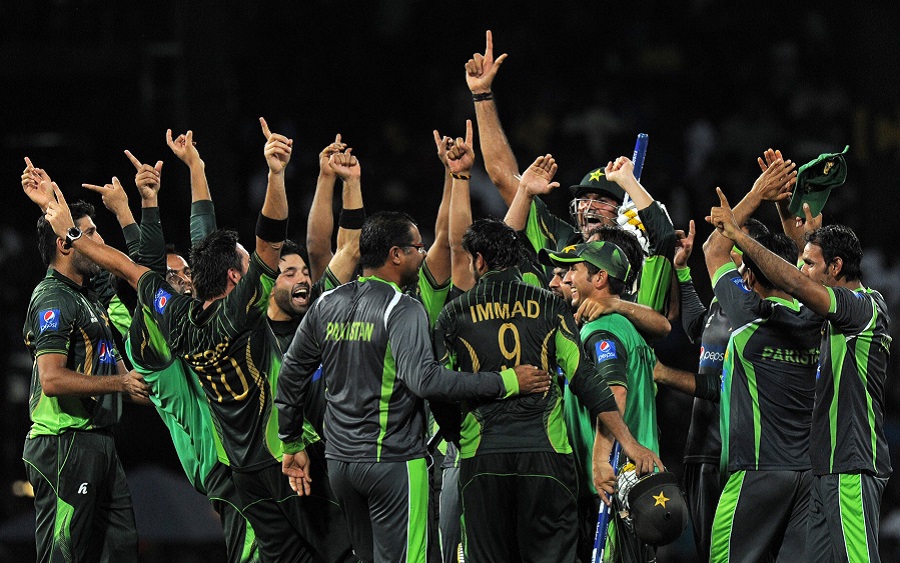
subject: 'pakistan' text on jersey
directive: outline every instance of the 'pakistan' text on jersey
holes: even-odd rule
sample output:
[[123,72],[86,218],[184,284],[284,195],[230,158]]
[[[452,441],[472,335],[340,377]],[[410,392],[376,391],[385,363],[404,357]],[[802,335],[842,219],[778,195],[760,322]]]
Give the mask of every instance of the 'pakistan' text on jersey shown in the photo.
[[427,317],[420,303],[402,292],[395,284],[373,276],[340,286],[319,298],[304,318],[285,357],[279,378],[276,399],[279,415],[279,430],[287,452],[300,437],[306,379],[311,378],[321,362],[325,379],[327,407],[325,416],[326,458],[349,462],[395,462],[423,458],[426,452],[426,416],[422,397],[451,401],[480,397],[500,398],[516,393],[519,387],[513,370],[499,374],[482,373],[475,377],[465,378],[441,367],[435,359],[428,333]]
[[[175,293],[160,275],[150,272],[144,274],[138,282],[139,303],[146,306],[175,354],[180,355],[197,374],[214,416],[217,431],[234,471],[250,471],[275,463],[281,455],[281,442],[274,433],[266,431],[269,419],[273,416],[272,391],[265,368],[268,351],[265,346],[253,346],[251,336],[265,333],[268,299],[277,275],[253,252],[248,271],[225,298],[217,300],[205,309],[200,301]],[[303,438],[308,443],[319,439],[312,433]]]
[[[609,388],[582,354],[573,316],[562,299],[547,290],[525,283],[516,267],[505,270],[488,272],[480,278],[474,288],[446,306],[438,318],[435,330],[435,345],[441,362],[464,371],[498,371],[524,364],[534,365],[553,373],[559,365],[568,377],[570,387],[588,409],[594,421],[601,412],[615,410],[616,406]],[[463,405],[464,417],[461,424],[459,457],[465,460],[477,454],[520,452],[551,452],[568,454],[572,452],[562,414],[562,392],[555,383],[547,395],[531,394],[503,401],[470,401]]]
[[32,423],[28,438],[43,435],[58,435],[70,429],[79,430],[108,429],[118,422],[121,412],[121,395],[117,393],[86,397],[63,396],[51,397],[44,394],[41,386],[37,358],[45,353],[61,354],[67,357],[65,367],[88,376],[104,376],[117,375],[119,355],[114,346],[112,330],[105,310],[95,294],[50,267],[44,279],[37,285],[32,294],[23,329],[24,342],[34,360],[31,382],[29,406]]
[[885,301],[879,292],[866,288],[854,290],[830,286],[831,305],[826,318],[828,322],[821,341],[820,372],[817,376],[815,408],[812,419],[811,457],[814,475],[867,472],[886,479],[892,471],[887,440],[884,431],[884,412],[885,390],[891,340],[889,333],[890,320]]
[[730,339],[723,367],[721,400],[722,472],[744,470],[804,471],[810,469],[809,456],[810,424],[815,391],[815,374],[819,354],[818,345],[823,319],[793,299],[789,301],[775,297],[764,299],[747,287],[733,263],[729,262],[717,270],[713,281],[714,291],[734,329]]

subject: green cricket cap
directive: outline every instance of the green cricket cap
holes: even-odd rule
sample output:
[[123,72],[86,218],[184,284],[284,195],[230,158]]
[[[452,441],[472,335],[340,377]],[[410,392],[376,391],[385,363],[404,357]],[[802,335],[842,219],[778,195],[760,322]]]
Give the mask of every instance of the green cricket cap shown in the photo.
[[569,264],[581,262],[587,262],[607,272],[609,276],[624,282],[627,278],[630,269],[630,265],[623,251],[615,244],[605,241],[595,241],[566,247],[558,252],[544,249],[540,252],[554,264]]
[[821,212],[830,194],[831,190],[844,184],[847,176],[847,166],[844,154],[849,150],[849,144],[843,151],[836,153],[823,153],[815,159],[800,167],[797,175],[797,179],[789,205],[789,211],[798,218],[805,218],[803,203],[808,203],[813,217],[818,216]]
[[574,197],[578,198],[587,193],[596,193],[608,196],[614,199],[620,204],[624,201],[625,194],[624,190],[615,183],[608,180],[605,176],[605,168],[601,167],[590,171],[585,175],[580,184],[569,187]]

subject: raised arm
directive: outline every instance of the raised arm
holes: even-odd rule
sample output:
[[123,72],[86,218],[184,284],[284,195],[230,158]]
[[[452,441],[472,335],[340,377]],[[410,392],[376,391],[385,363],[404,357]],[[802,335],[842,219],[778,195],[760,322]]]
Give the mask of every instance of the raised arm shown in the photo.
[[[94,263],[113,274],[124,279],[135,289],[141,276],[149,269],[145,267],[137,265],[127,256],[121,252],[105,244],[97,242],[85,236],[80,236],[74,240],[68,242],[67,235],[70,229],[75,227],[68,205],[60,189],[52,183],[56,201],[49,201],[44,215],[56,234]],[[118,183],[118,179],[113,178],[113,184]]]
[[282,135],[271,132],[264,118],[260,117],[262,131],[267,140],[264,149],[264,154],[269,169],[266,194],[257,225],[256,252],[263,262],[270,268],[277,271],[280,259],[280,252],[285,237],[288,215],[288,206],[285,189],[285,170],[291,156],[293,141]]
[[[454,140],[448,136],[441,136],[438,131],[434,130],[433,135],[438,157],[443,166],[443,182],[442,195],[435,224],[435,236],[433,244],[428,250],[425,260],[429,271],[438,285],[444,285],[451,277],[453,269],[449,236],[449,230],[452,184],[451,172],[447,160],[447,154],[454,144]],[[465,188],[468,190],[468,183]]]
[[346,152],[333,152],[329,158],[329,166],[343,182],[342,201],[342,209],[337,238],[337,249],[329,264],[331,270],[341,283],[346,283],[350,280],[356,268],[360,255],[359,244],[364,213],[361,191],[361,169],[357,158],[351,154],[351,149],[347,148]]
[[334,154],[343,152],[348,146],[342,142],[340,132],[333,141],[320,152],[318,157],[319,169],[315,191],[308,218],[307,227],[306,245],[310,262],[309,266],[312,281],[316,283],[320,279],[333,256],[331,242],[334,229],[333,210],[334,187],[337,178],[330,162],[330,157]]
[[453,285],[464,291],[471,289],[475,283],[474,276],[469,267],[468,253],[462,248],[462,240],[466,231],[472,223],[472,215],[470,193],[470,180],[471,170],[474,165],[474,151],[472,145],[472,123],[467,119],[466,126],[466,140],[458,138],[450,143],[446,156],[448,171],[451,182],[451,198],[448,231],[452,278]]
[[504,54],[494,59],[492,34],[489,29],[486,33],[486,45],[484,54],[476,53],[466,64],[466,82],[473,96],[478,126],[481,150],[485,166],[491,180],[498,189],[505,202],[508,206],[515,196],[518,184],[518,165],[502,127],[492,91],[492,84],[499,68],[508,55]]
[[171,128],[166,130],[166,143],[172,151],[190,170],[191,201],[195,203],[199,201],[211,201],[211,195],[205,173],[205,164],[196,148],[196,143],[193,139],[193,133],[191,129],[173,140]]
[[822,316],[828,314],[831,303],[831,294],[826,287],[812,280],[793,265],[763,247],[738,227],[732,210],[721,189],[717,188],[721,206],[711,208],[710,215],[706,217],[707,222],[716,227],[717,231],[739,245],[745,254],[748,254],[751,258],[773,284],[798,299],[813,311]]
[[532,204],[535,197],[548,194],[560,186],[559,182],[551,182],[559,168],[551,154],[538,157],[526,170],[519,180],[513,200],[503,221],[517,232],[525,229]]

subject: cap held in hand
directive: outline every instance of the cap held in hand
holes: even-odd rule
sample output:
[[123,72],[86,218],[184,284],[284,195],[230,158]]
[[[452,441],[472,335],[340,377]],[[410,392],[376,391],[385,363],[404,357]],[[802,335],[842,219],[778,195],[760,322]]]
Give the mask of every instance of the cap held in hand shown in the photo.
[[800,167],[798,171],[792,197],[789,204],[789,212],[800,218],[805,218],[803,203],[809,204],[811,214],[814,218],[821,213],[830,194],[831,190],[844,184],[847,176],[847,164],[844,156],[849,149],[849,144],[843,151],[836,153],[823,153],[815,159]]

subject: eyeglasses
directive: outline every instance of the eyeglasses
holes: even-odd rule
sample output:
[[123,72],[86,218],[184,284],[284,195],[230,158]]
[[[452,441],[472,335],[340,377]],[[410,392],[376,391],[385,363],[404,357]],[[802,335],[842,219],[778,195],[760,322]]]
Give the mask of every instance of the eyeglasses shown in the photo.
[[424,255],[427,251],[424,244],[422,243],[410,243],[412,244],[401,245],[402,248],[406,248],[409,247],[414,248],[420,253]]

